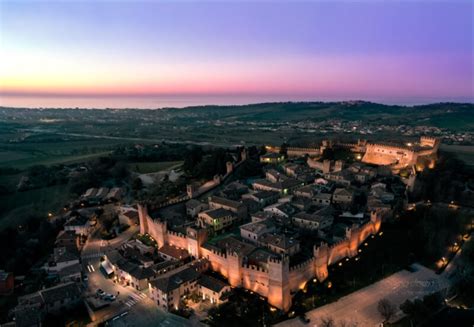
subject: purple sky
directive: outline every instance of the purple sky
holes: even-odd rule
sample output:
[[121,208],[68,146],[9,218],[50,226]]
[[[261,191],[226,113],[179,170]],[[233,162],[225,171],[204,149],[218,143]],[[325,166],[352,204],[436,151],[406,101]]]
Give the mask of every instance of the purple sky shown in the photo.
[[392,1],[239,2],[219,1],[214,2],[106,1],[0,1],[0,105],[29,105],[32,97],[69,99],[124,98],[130,99],[144,97],[185,99],[192,104],[204,99],[208,103],[241,103],[258,101],[362,99],[390,103],[417,103],[443,101],[473,101],[473,1]]

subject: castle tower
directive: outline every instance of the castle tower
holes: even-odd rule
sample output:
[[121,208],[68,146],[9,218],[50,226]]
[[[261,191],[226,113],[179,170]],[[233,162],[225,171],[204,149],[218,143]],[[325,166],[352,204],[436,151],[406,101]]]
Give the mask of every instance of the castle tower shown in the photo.
[[137,206],[137,209],[139,218],[140,230],[140,234],[144,234],[148,233],[148,213],[147,209],[146,204],[139,203]]
[[342,171],[344,162],[341,160],[337,160],[336,162],[335,160],[334,171],[335,172],[337,172]]
[[348,254],[350,258],[357,256],[358,252],[359,243],[359,238],[360,234],[359,230],[356,225],[352,225],[351,228],[347,228],[346,231],[346,238],[349,242],[349,249]]
[[149,229],[148,233],[154,238],[157,243],[158,248],[160,248],[167,243],[167,226],[166,222],[158,220],[159,219],[151,220],[150,218],[148,225],[149,225]]
[[325,243],[321,243],[319,247],[314,247],[313,252],[314,256],[315,274],[317,279],[321,282],[325,280],[328,276],[328,270],[329,250],[328,245]]
[[226,254],[227,258],[228,270],[228,281],[231,286],[236,287],[240,286],[242,283],[242,279],[241,270],[243,259],[237,252],[227,250]]
[[268,302],[272,305],[286,312],[290,309],[292,300],[291,295],[289,281],[289,258],[284,255],[282,259],[269,258],[268,261]]
[[322,170],[324,174],[328,173],[330,172],[331,162],[331,161],[326,159],[326,160],[323,161],[323,166]]
[[243,161],[247,160],[248,154],[247,149],[245,148],[243,148],[241,152],[241,161]]
[[233,163],[229,161],[227,162],[226,163],[226,170],[227,174],[228,174],[232,173],[233,169]]
[[370,214],[370,219],[371,221],[374,225],[375,229],[375,233],[377,233],[380,229],[382,221],[382,217],[380,213],[376,211],[372,211]]
[[190,255],[195,258],[200,258],[201,252],[200,250],[202,245],[207,239],[207,233],[205,229],[197,227],[189,226],[191,227],[187,227],[186,231],[187,237],[186,236],[188,246],[187,248]]
[[196,186],[193,184],[187,184],[186,188],[187,194],[190,198],[194,198],[194,197],[196,194]]

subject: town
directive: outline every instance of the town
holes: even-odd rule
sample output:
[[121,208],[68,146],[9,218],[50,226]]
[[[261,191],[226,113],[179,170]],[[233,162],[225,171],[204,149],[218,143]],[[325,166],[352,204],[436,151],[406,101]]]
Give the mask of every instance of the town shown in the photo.
[[[423,136],[408,143],[372,143],[366,139],[350,143],[324,139],[319,147],[307,148],[268,145],[256,156],[263,166],[263,177],[239,179],[235,175],[249,158],[248,148],[237,148],[226,165],[225,173],[206,181],[195,181],[187,185],[180,195],[158,201],[136,200],[129,196],[123,187],[107,188],[89,188],[82,196],[63,208],[62,213],[48,213],[49,221],[62,226],[48,260],[40,269],[46,271],[51,286],[30,294],[20,296],[11,314],[15,326],[39,326],[47,315],[70,309],[80,304],[84,305],[93,324],[126,322],[132,316],[144,324],[160,317],[172,324],[198,324],[205,321],[209,310],[227,302],[232,295],[243,290],[261,297],[271,311],[279,313],[279,319],[290,318],[294,315],[293,297],[297,292],[306,291],[309,284],[319,283],[331,288],[331,268],[359,261],[368,242],[384,236],[384,222],[417,205],[408,202],[406,194],[414,188],[418,173],[436,166],[440,139]],[[2,272],[4,291],[12,290],[17,281],[12,273]],[[440,284],[428,292],[447,291],[447,286]],[[311,320],[302,313],[301,322]]]

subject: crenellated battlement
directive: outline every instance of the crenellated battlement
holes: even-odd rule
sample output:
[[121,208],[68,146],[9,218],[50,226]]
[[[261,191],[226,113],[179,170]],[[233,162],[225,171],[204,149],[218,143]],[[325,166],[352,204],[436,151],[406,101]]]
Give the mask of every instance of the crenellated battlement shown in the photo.
[[281,259],[274,257],[269,257],[268,260],[269,263],[282,264],[282,259]]
[[177,237],[184,238],[188,237],[186,235],[176,231],[168,230],[167,229],[167,234],[171,236],[175,236]]
[[306,268],[307,266],[315,264],[314,263],[314,257],[312,257],[303,262],[294,266],[291,266],[289,269],[290,272],[295,271]]
[[376,150],[374,149],[382,150],[386,150],[391,151],[389,150],[396,151],[400,151],[404,152],[415,153],[416,152],[412,149],[408,147],[402,146],[393,145],[378,143],[371,143],[366,145],[367,150]]
[[268,270],[262,267],[255,265],[247,264],[243,264],[242,267],[244,269],[266,273],[268,273]]
[[227,258],[227,254],[226,251],[222,251],[218,249],[212,248],[208,250],[212,252],[211,253],[218,256],[223,258]]

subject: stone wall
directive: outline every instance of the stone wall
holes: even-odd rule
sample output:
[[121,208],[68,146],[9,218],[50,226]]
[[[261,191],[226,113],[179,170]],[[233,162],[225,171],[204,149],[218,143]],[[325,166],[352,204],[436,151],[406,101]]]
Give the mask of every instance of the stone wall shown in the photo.
[[[243,264],[243,257],[237,253],[225,252],[201,246],[198,252],[201,258],[209,259],[211,269],[219,273],[228,279],[230,285],[235,287],[242,286],[267,298],[270,304],[286,312],[291,306],[291,293],[303,288],[308,280],[315,278],[323,282],[328,276],[328,267],[347,257],[355,257],[358,253],[358,247],[371,235],[378,233],[381,225],[381,214],[372,211],[369,223],[359,226],[354,225],[346,230],[346,239],[330,246],[324,243],[314,249],[313,257],[302,263],[295,266],[289,267],[289,260],[286,256],[281,259],[269,259],[267,265],[269,269]],[[139,205],[140,231],[151,235],[157,242],[159,247],[166,243],[188,249],[190,245],[196,246],[196,240],[186,235],[166,230],[166,223],[151,219],[144,208]]]

